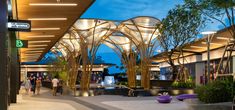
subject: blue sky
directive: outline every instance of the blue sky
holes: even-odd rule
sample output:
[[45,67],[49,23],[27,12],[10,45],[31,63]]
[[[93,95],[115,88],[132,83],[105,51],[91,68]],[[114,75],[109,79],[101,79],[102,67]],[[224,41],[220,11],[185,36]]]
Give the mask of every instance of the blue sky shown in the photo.
[[[138,16],[152,16],[157,18],[161,20],[163,18],[166,16],[168,11],[176,5],[179,4],[183,3],[183,0],[96,0],[92,6],[83,14],[81,18],[95,18],[109,20],[125,20]],[[108,47],[102,44],[97,53],[98,56],[102,56],[106,63],[113,63],[119,65],[121,64],[120,58]],[[112,68],[109,68],[109,72],[112,73],[120,72],[119,68],[114,67],[110,67]]]
[[82,15],[82,18],[96,18],[110,20],[124,20],[129,19],[133,17],[140,16],[151,16],[161,19],[165,17],[169,9],[173,8],[174,6],[178,4],[183,3],[183,0],[96,0],[92,6]]
[[[169,10],[175,7],[175,5],[184,3],[183,2],[183,0],[96,0],[91,6],[81,17],[82,18],[95,18],[109,20],[126,20],[134,17],[141,16],[152,16],[161,20],[166,16]],[[97,53],[97,56],[102,56],[106,63],[113,63],[119,65],[121,64],[120,59],[110,48],[102,44]],[[220,24],[218,22],[214,21],[213,23],[208,23],[203,31],[214,30],[218,30],[220,26],[220,28],[221,28]],[[114,73],[119,72],[121,71],[115,67],[111,67],[109,70],[110,73]]]
[[[96,0],[90,8],[83,14],[81,18],[95,18],[109,20],[125,20],[138,16],[152,16],[157,18],[161,20],[166,16],[169,10],[175,7],[175,5],[184,3],[183,2],[183,0]],[[108,63],[113,63],[119,65],[120,65],[120,58],[108,47],[102,44],[97,53],[98,56],[102,56],[103,59]],[[208,24],[203,31],[212,30],[218,30],[218,25],[220,25],[216,22],[214,22]],[[108,72],[112,73],[119,72],[119,69],[115,68],[116,67],[111,67]]]

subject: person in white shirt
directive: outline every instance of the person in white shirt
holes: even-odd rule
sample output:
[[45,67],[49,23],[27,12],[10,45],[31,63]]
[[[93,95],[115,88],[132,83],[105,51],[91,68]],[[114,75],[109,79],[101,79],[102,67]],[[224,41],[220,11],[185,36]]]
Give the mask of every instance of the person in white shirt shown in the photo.
[[53,95],[54,96],[56,96],[57,90],[58,85],[59,81],[56,76],[52,79]]
[[24,83],[26,92],[26,94],[28,94],[32,86],[30,81],[29,78],[29,76]]

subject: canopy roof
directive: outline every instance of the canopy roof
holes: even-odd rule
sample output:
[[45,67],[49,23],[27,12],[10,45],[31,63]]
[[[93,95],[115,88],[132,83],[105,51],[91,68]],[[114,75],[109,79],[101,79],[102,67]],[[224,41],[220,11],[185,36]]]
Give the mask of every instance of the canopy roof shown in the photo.
[[[202,38],[185,45],[184,44],[185,48],[183,48],[183,55],[186,56],[192,55],[201,54],[207,51],[207,46],[206,42],[208,35],[207,35]],[[220,48],[221,48],[227,45],[229,40],[233,40],[231,35],[228,30],[228,29],[232,28],[230,27],[231,28],[226,28],[218,31],[214,34],[210,44],[210,50],[214,50]],[[169,52],[163,52],[159,54],[154,56],[152,59],[154,62],[163,62],[167,60],[166,55]],[[178,58],[179,51],[178,53],[177,49],[176,52],[174,52],[172,59],[174,59]]]
[[16,7],[15,11],[13,6],[13,11],[16,15],[15,19],[24,20],[31,20],[31,26],[32,24],[31,32],[19,32],[18,37],[20,39],[24,40],[28,40],[28,48],[23,48],[19,49],[20,58],[20,62],[32,62],[37,61],[43,57],[45,53],[47,53],[64,34],[85,11],[94,1],[95,0],[16,0]]
[[87,44],[88,44],[88,46],[91,50],[91,47],[96,46],[98,46],[101,42],[103,40],[108,37],[108,36],[112,34],[113,30],[116,29],[116,26],[114,22],[110,21],[95,19],[78,19],[75,23],[73,27],[72,29],[71,27],[71,32],[72,30],[77,39],[80,39],[80,43]]
[[157,19],[152,17],[148,17],[142,16],[144,17],[138,17],[124,21],[118,26],[119,30],[128,37],[133,40],[133,42],[137,45],[147,44],[151,44],[154,40],[158,36],[160,35],[158,30],[157,25],[160,25],[161,21]]

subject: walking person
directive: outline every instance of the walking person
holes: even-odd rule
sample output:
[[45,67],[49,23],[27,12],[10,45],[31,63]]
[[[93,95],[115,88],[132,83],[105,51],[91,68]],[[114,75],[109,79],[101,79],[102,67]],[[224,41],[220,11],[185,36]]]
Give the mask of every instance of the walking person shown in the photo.
[[54,96],[56,96],[57,90],[58,85],[59,81],[56,76],[52,79],[53,95]]
[[28,94],[30,90],[31,86],[31,83],[29,78],[28,76],[24,83],[25,88],[26,92],[26,94]]
[[34,76],[35,77],[31,77],[30,81],[32,86],[31,85],[31,90],[33,93],[34,94],[35,94],[36,84],[36,77]]
[[40,91],[41,85],[41,79],[39,78],[37,78],[36,83],[36,88],[37,94],[38,96]]

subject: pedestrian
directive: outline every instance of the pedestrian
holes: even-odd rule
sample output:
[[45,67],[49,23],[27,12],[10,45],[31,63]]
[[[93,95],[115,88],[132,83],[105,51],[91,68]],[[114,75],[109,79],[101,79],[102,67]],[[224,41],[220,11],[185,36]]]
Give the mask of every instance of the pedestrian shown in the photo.
[[61,79],[59,79],[58,87],[57,88],[57,92],[59,92],[62,96],[63,92],[63,80]]
[[59,81],[56,76],[52,79],[53,95],[54,96],[56,96],[57,90],[58,85]]
[[31,85],[31,90],[33,93],[34,94],[35,94],[36,82],[36,77],[34,76],[35,77],[31,77],[30,81],[32,86]]
[[37,78],[36,83],[36,88],[37,94],[39,94],[41,86],[41,79],[39,78]]
[[26,92],[26,94],[28,94],[30,90],[31,86],[30,78],[28,76],[24,83],[25,88]]

